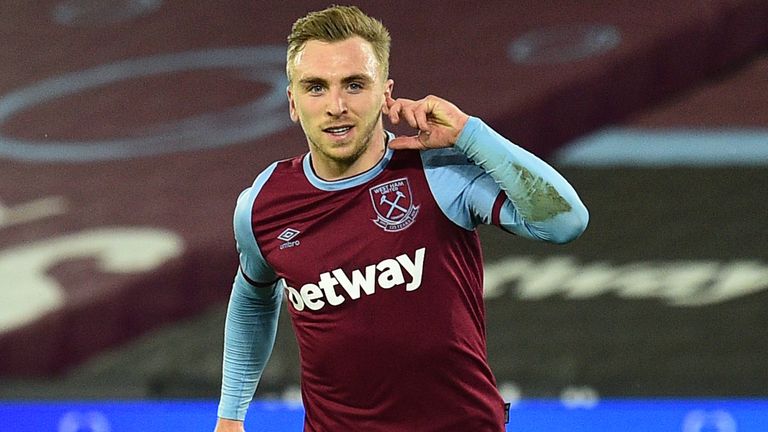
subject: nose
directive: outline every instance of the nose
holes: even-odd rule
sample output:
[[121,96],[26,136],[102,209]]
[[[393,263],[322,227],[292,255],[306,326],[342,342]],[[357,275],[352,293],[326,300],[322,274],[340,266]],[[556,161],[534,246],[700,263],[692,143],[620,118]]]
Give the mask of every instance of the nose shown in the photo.
[[326,111],[328,115],[334,117],[338,117],[343,115],[347,113],[347,106],[344,91],[335,90],[330,92],[327,106]]

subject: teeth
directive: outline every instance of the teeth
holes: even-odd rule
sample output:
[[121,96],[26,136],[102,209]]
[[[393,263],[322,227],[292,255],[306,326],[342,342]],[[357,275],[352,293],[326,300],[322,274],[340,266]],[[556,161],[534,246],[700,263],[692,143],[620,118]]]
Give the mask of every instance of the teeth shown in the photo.
[[352,127],[338,127],[336,128],[327,128],[326,131],[335,134],[341,134],[347,132]]

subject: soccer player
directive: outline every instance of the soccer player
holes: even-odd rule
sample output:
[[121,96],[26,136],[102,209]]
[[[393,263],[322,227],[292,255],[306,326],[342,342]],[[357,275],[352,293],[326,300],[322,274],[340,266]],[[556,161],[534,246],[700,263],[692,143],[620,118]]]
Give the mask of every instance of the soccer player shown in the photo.
[[[235,278],[226,320],[222,391],[216,432],[242,431],[245,414],[273,346],[281,301],[285,296],[300,350],[302,396],[305,409],[304,431],[329,432],[499,432],[505,429],[504,404],[487,361],[481,249],[475,229],[478,224],[493,224],[510,233],[532,239],[564,244],[578,237],[587,226],[588,212],[569,183],[548,164],[496,133],[478,118],[469,116],[451,103],[434,95],[418,100],[392,97],[393,81],[388,79],[389,33],[382,24],[354,7],[335,6],[297,19],[288,38],[287,65],[290,117],[303,128],[310,152],[271,164],[238,199],[233,222],[241,266]],[[395,137],[383,127],[383,115],[394,124],[405,122],[419,132],[411,136]]]

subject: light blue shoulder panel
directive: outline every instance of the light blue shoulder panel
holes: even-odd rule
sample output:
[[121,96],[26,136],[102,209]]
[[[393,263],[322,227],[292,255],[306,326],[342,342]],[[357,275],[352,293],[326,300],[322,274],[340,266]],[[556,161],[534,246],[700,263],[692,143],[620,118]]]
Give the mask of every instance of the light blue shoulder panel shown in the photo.
[[244,190],[238,198],[233,223],[241,270],[247,278],[253,281],[266,284],[272,282],[276,279],[275,271],[266,263],[255,238],[252,227],[252,210],[254,202],[260,191],[275,169],[277,161],[264,170],[255,180],[252,186]]
[[430,190],[438,205],[447,218],[457,225],[468,230],[473,230],[478,224],[491,224],[491,211],[500,189],[493,179],[458,150],[451,148],[421,151],[422,161]]

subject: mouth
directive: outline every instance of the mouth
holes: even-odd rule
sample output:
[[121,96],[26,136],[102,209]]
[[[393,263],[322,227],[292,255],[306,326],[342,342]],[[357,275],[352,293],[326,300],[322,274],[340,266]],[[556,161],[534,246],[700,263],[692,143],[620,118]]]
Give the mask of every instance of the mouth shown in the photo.
[[337,126],[325,128],[322,130],[326,133],[330,134],[334,136],[341,137],[347,134],[353,127],[354,126],[348,125],[344,125],[340,126]]

